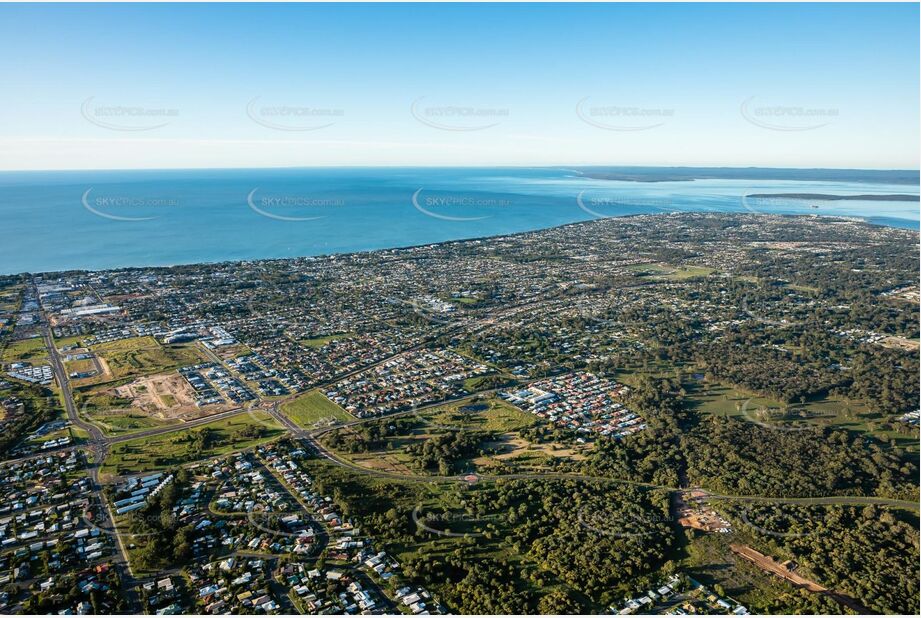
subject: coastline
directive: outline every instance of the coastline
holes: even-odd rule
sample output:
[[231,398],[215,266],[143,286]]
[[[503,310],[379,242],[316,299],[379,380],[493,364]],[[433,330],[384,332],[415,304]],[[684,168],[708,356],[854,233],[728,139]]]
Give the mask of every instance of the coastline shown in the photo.
[[744,211],[729,212],[697,211],[676,211],[671,213],[629,214],[571,222],[543,228],[512,233],[494,234],[466,238],[356,251],[348,251],[274,258],[238,259],[124,266],[96,269],[75,268],[59,270],[23,271],[16,273],[0,273],[1,277],[11,277],[45,275],[55,275],[65,273],[87,273],[155,269],[167,269],[200,266],[217,266],[250,263],[289,261],[313,259],[326,259],[338,257],[366,255],[389,252],[410,251],[426,248],[446,247],[451,245],[509,238],[586,225],[608,220],[616,220],[642,218],[687,217],[702,216],[726,218],[743,217],[777,217],[795,219],[810,218],[816,220],[825,219],[860,224],[901,229],[921,235],[921,231],[916,227],[906,227],[871,221],[866,218],[841,215],[826,215],[814,213],[793,214],[777,213],[756,213]]
[[[264,173],[258,170],[199,173],[195,170],[79,173],[36,173],[0,176],[0,214],[7,224],[6,243],[0,254],[0,268],[6,273],[109,269],[291,258],[381,250],[534,231],[597,218],[676,212],[755,212],[859,217],[870,223],[917,229],[917,205],[909,201],[838,200],[818,209],[808,200],[746,201],[748,194],[787,193],[805,194],[884,195],[913,193],[915,186],[890,183],[907,175],[897,171],[874,171],[873,182],[861,181],[861,172],[834,170],[835,181],[771,180],[695,180],[691,182],[635,182],[589,179],[573,168],[337,168],[305,170],[286,168]],[[709,175],[748,176],[753,169],[760,175],[814,177],[811,171],[746,168],[727,173],[710,168]],[[631,172],[657,175],[670,168],[632,168]]]

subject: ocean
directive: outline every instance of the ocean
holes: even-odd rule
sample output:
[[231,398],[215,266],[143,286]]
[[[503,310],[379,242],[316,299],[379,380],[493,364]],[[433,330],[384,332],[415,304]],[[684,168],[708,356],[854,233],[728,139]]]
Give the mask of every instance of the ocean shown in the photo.
[[[751,198],[752,194],[918,195],[917,174],[891,172],[815,174],[803,181],[805,169],[784,174],[759,174],[720,170],[721,177],[678,181],[658,174],[656,168],[631,168],[631,180],[596,179],[596,169],[504,168],[315,168],[301,169],[23,172],[0,172],[0,273],[9,273],[112,268],[293,257],[392,248],[528,231],[602,217],[689,211],[752,212],[851,216],[882,225],[919,229],[918,201],[829,201],[799,198]],[[656,182],[636,181],[640,179],[667,178]]]

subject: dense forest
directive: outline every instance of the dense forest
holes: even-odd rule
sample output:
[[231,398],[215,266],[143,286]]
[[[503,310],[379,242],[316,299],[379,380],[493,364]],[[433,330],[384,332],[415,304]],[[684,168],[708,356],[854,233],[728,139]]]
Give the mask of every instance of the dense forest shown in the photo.
[[[452,502],[478,524],[481,536],[447,539],[419,529],[412,520],[412,512],[433,490],[394,482],[373,481],[325,466],[314,482],[318,491],[331,494],[345,516],[353,519],[401,559],[405,575],[432,588],[452,611],[460,613],[519,613],[545,611],[593,611],[655,581],[655,571],[666,562],[674,542],[666,493],[629,486],[555,479],[510,480],[466,489],[455,484],[441,488],[442,501]],[[410,551],[434,540],[442,550]]]
[[785,497],[835,495],[874,495],[909,500],[918,500],[917,480],[918,469],[915,464],[903,461],[897,454],[883,450],[880,445],[842,430],[817,427],[805,427],[800,430],[784,431],[732,418],[713,417],[698,424],[682,441],[682,451],[694,455],[688,457],[688,475],[691,483],[730,495],[759,495]]
[[733,516],[739,523],[748,522],[747,531],[753,534],[757,544],[776,556],[795,558],[800,573],[813,577],[824,585],[852,596],[868,607],[885,614],[916,614],[919,606],[918,571],[919,549],[918,515],[874,506],[822,506],[764,505],[758,506],[737,506],[732,509]]
[[686,464],[678,441],[691,420],[681,403],[681,386],[673,380],[657,380],[644,376],[632,390],[627,404],[646,419],[647,429],[626,440],[602,438],[597,440],[585,468],[590,473],[621,479],[628,479],[671,487],[681,486]]

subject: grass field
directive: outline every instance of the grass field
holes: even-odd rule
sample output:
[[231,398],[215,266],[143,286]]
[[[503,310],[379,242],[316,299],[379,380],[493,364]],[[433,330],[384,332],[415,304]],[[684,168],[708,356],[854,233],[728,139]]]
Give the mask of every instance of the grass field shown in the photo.
[[75,345],[79,345],[85,337],[83,336],[69,336],[71,337],[55,338],[54,340],[55,346],[60,349],[66,346]]
[[89,434],[84,430],[75,426],[68,426],[41,436],[38,436],[26,441],[30,444],[40,444],[46,441],[57,439],[68,436],[71,438],[73,444],[79,444],[84,442],[89,438]]
[[[525,471],[543,466],[553,457],[584,459],[584,455],[554,444],[532,445],[516,433],[538,422],[537,418],[497,398],[483,399],[472,397],[462,401],[421,410],[413,415],[403,417],[404,421],[413,421],[405,431],[388,437],[373,449],[359,452],[334,451],[338,456],[364,468],[408,475],[421,474],[412,464],[413,458],[405,449],[437,436],[464,431],[482,432],[484,438],[490,433],[495,439],[482,442],[483,446],[495,451],[495,456],[480,456],[475,454],[458,461],[460,465],[473,469],[502,467],[508,470]],[[359,427],[350,427],[339,430],[348,433],[360,433]]]
[[2,355],[2,359],[4,363],[23,362],[27,362],[35,365],[39,365],[48,363],[48,357],[47,350],[41,337],[33,338],[9,342],[3,351]]
[[65,369],[68,374],[75,372],[87,372],[95,369],[95,365],[92,359],[81,359],[79,360],[65,362]]
[[419,416],[435,425],[443,425],[475,430],[495,432],[512,432],[533,425],[536,421],[535,417],[516,408],[499,399],[489,399],[484,401],[477,401],[469,400],[420,412]]
[[734,417],[744,421],[763,423],[768,426],[789,427],[812,425],[832,427],[871,436],[883,442],[910,453],[920,452],[917,439],[909,435],[886,429],[886,422],[881,415],[870,410],[865,404],[840,398],[829,397],[788,405],[744,390],[721,384],[697,383],[686,387],[688,395],[687,401],[690,408],[700,413],[725,417]]
[[320,348],[333,341],[342,339],[346,339],[353,336],[353,333],[343,333],[331,335],[315,337],[301,340],[299,342],[300,344],[310,348]]
[[688,279],[696,277],[706,276],[715,271],[711,268],[691,265],[674,266],[666,264],[657,263],[655,264],[641,264],[630,267],[630,270],[634,271],[641,277],[647,277],[670,280],[679,280]]
[[[274,439],[283,434],[285,430],[269,415],[261,411],[241,414],[189,429],[154,436],[142,437],[114,445],[101,470],[105,474],[130,474],[162,469],[250,448]],[[211,438],[203,446],[195,436],[207,430]]]
[[150,336],[126,339],[92,346],[93,351],[104,360],[112,375],[99,376],[91,380],[93,383],[140,376],[169,371],[178,367],[198,364],[205,360],[200,351],[193,345],[161,345]]
[[299,426],[303,428],[311,428],[324,421],[333,420],[347,422],[355,419],[339,406],[332,402],[318,391],[314,390],[307,393],[290,402],[281,405],[281,411]]
[[150,429],[175,425],[179,421],[157,419],[141,413],[133,413],[122,410],[114,410],[110,412],[99,411],[88,414],[88,420],[97,426],[108,436],[117,436]]

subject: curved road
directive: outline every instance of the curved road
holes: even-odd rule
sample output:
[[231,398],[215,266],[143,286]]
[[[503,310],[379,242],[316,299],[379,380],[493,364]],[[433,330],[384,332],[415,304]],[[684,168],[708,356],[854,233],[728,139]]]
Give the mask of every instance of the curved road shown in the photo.
[[[268,409],[272,417],[291,435],[302,440],[312,451],[336,465],[364,474],[402,482],[451,482],[460,483],[531,479],[555,479],[630,485],[673,492],[684,491],[688,489],[585,474],[556,472],[497,475],[485,474],[469,479],[467,475],[429,476],[399,474],[370,469],[340,457],[327,450],[318,439],[322,434],[335,429],[378,420],[382,417],[361,419],[315,431],[305,430],[294,423],[278,409],[279,404],[299,396],[294,394],[288,398],[274,402]],[[179,431],[247,412],[240,408],[173,426],[152,429],[123,436],[107,438],[97,426],[81,419],[74,403],[67,374],[53,339],[47,317],[42,310],[42,334],[70,422],[90,435],[90,442],[79,446],[87,449],[93,456],[94,464],[89,468],[94,491],[105,506],[108,521],[101,522],[115,530],[111,509],[102,494],[99,478],[99,470],[110,445],[137,439]],[[750,502],[767,502],[791,504],[833,504],[878,505],[919,510],[918,502],[868,496],[838,496],[802,498],[721,495],[708,492],[708,498]],[[133,608],[137,608],[137,599],[134,588],[138,581],[132,574],[120,536],[116,534],[119,555],[114,564],[123,571],[123,591]],[[53,449],[32,455],[8,460],[3,463],[19,462],[74,448],[70,446],[60,449]],[[469,397],[465,396],[388,416],[402,416]],[[314,388],[322,388],[350,375],[388,361],[391,357],[370,366],[337,377],[333,380]],[[479,326],[479,330],[490,328],[490,320]],[[413,348],[422,347],[428,342],[424,341]],[[479,396],[492,391],[483,391]]]
[[[811,505],[829,504],[842,505],[878,505],[919,510],[919,504],[915,502],[874,496],[834,496],[790,498],[786,497],[730,495],[714,493],[705,490],[709,499],[747,502],[766,502]],[[540,479],[554,479],[630,485],[634,486],[671,492],[687,491],[689,489],[651,483],[586,474],[558,472],[546,472],[544,473],[517,473],[501,475],[477,474],[475,482],[495,482],[509,480]],[[333,454],[311,435],[301,429],[298,436],[307,441],[316,454],[338,465],[364,474],[396,481],[409,482],[452,482],[469,483],[465,475],[438,476],[434,475],[417,476],[393,473],[367,468]]]

